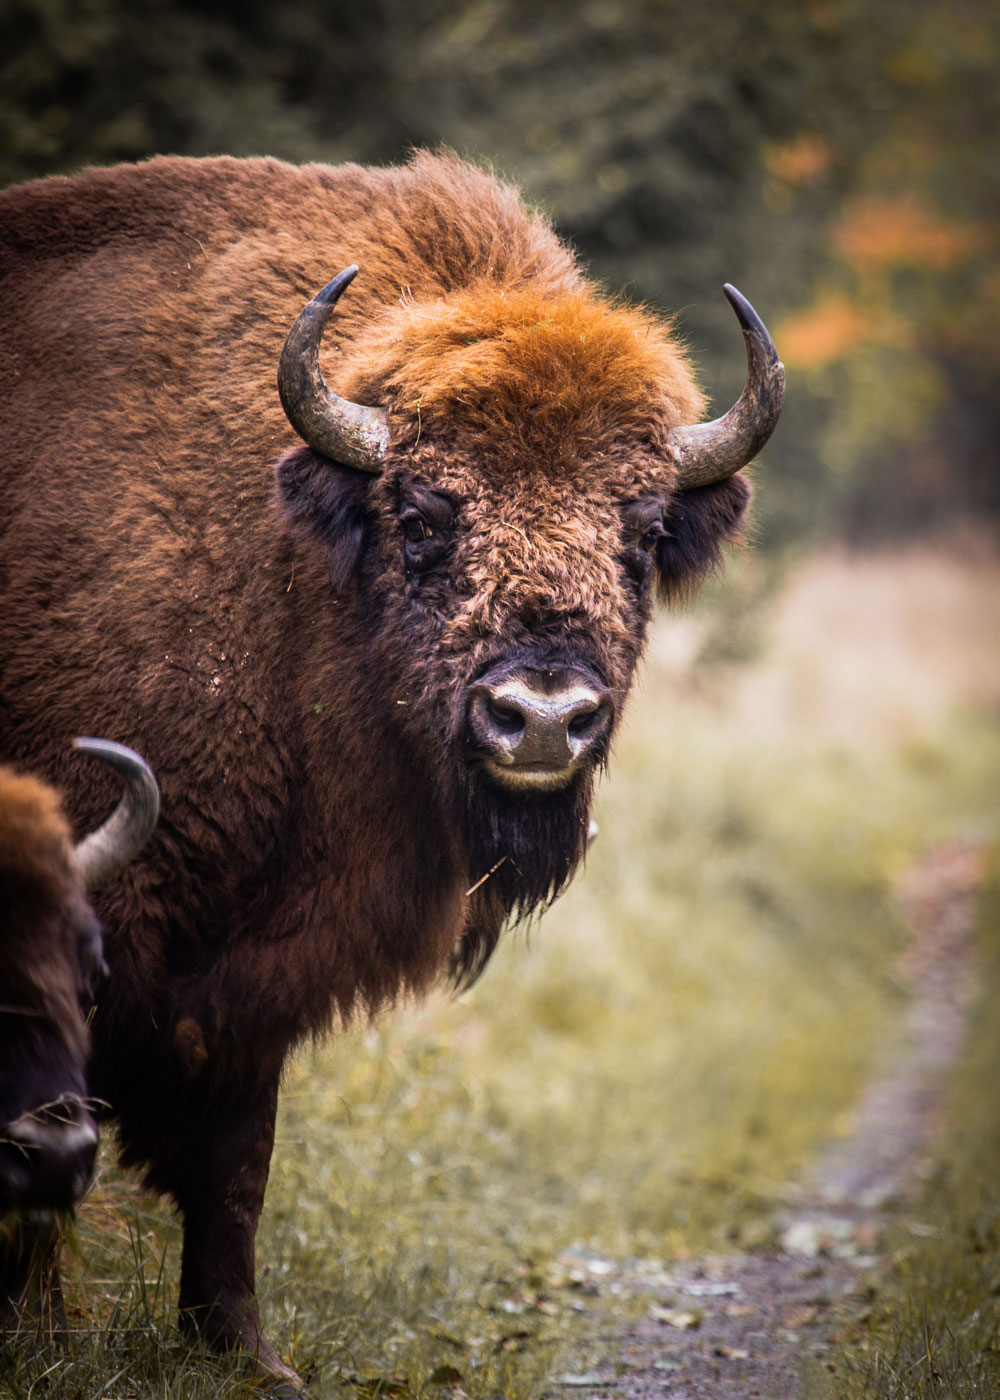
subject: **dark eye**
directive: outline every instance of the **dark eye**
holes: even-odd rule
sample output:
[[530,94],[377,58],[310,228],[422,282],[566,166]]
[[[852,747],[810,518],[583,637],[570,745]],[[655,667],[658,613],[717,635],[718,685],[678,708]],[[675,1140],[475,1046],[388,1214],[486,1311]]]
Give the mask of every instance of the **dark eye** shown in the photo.
[[414,513],[402,518],[401,526],[404,538],[408,543],[417,544],[431,538],[434,532],[420,516]]
[[655,571],[655,556],[658,544],[668,533],[664,524],[664,501],[654,496],[648,496],[627,503],[621,508],[622,526],[622,548],[620,559],[626,578],[638,600],[644,598]]
[[449,549],[449,537],[446,529],[438,528],[412,507],[400,516],[399,525],[403,540],[403,552],[407,573],[412,577],[430,571],[443,561]]
[[398,521],[405,572],[412,585],[416,584],[420,576],[430,574],[446,563],[454,541],[458,503],[450,494],[434,489],[411,477],[401,479]]

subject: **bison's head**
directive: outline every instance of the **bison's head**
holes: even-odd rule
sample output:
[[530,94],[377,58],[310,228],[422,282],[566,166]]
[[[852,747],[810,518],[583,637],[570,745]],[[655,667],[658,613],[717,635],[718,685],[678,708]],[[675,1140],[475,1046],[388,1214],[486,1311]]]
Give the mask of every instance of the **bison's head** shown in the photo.
[[88,1185],[97,1145],[97,1130],[86,1101],[85,1071],[89,1043],[84,1019],[104,969],[100,928],[85,891],[105,881],[134,855],[146,840],[157,818],[158,792],[149,768],[132,751],[104,740],[80,739],[76,746],[116,767],[126,777],[126,794],[110,819],[74,847],[55,791],[34,779],[0,769],[0,1077],[0,1212],[30,1207],[70,1207]]
[[[726,288],[747,338],[750,378],[738,405],[714,423],[699,423],[703,401],[669,329],[645,312],[607,303],[584,283],[556,296],[524,286],[483,285],[386,310],[347,351],[353,394],[379,406],[366,408],[330,393],[319,370],[319,337],[354,269],[332,281],[304,310],[287,338],[278,381],[287,415],[311,446],[288,454],[277,468],[282,507],[328,552],[335,589],[361,584],[374,668],[390,688],[386,700],[442,785],[469,853],[470,883],[484,875],[494,912],[526,911],[560,890],[585,849],[593,776],[605,761],[641,654],[653,594],[683,594],[716,566],[723,543],[739,534],[750,492],[741,471],[772,431],[780,406],[784,375],[767,332],[739,292]],[[483,944],[462,953],[466,971],[482,958]]]

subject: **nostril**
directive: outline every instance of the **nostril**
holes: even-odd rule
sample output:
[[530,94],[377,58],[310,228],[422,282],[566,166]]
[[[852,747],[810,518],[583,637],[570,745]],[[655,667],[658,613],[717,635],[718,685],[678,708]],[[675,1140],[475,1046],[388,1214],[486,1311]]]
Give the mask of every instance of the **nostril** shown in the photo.
[[494,697],[487,697],[485,709],[488,719],[495,732],[506,738],[516,738],[524,732],[525,726],[525,718],[522,712],[512,704],[506,704],[499,701]]
[[567,733],[570,739],[578,743],[585,744],[597,741],[608,727],[611,717],[611,706],[604,698],[596,698],[579,706],[567,723]]
[[568,732],[571,737],[579,739],[585,739],[598,727],[597,722],[602,708],[596,705],[594,707],[581,712],[571,718],[568,725]]

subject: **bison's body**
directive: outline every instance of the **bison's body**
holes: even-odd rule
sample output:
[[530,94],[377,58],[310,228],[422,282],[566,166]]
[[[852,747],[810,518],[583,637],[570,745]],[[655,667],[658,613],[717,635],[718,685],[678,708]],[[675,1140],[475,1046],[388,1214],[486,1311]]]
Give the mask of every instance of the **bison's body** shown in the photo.
[[[181,1306],[220,1337],[258,1347],[264,1369],[282,1370],[259,1333],[253,1291],[253,1239],[270,1155],[278,1077],[291,1044],[308,1032],[426,987],[444,972],[471,977],[491,951],[505,916],[552,897],[584,851],[590,792],[641,653],[652,590],[679,592],[714,566],[722,543],[738,532],[748,493],[740,476],[680,491],[671,431],[698,419],[703,401],[667,328],[650,315],[604,301],[545,222],[526,213],[515,192],[453,159],[423,155],[399,169],[291,167],[272,161],[166,159],[21,187],[0,197],[0,579],[0,753],[23,755],[62,783],[78,822],[91,822],[98,797],[62,761],[67,736],[85,726],[140,746],[161,778],[164,812],[156,840],[104,903],[111,981],[94,1021],[93,1092],[114,1105],[125,1152],[186,1214]],[[388,409],[389,446],[379,476],[356,471],[297,441],[278,403],[274,376],[285,334],[305,300],[339,267],[356,260],[363,272],[327,335],[325,376],[342,396]],[[534,724],[528,709],[580,694],[585,714],[566,720],[578,766],[510,756],[509,728]]]

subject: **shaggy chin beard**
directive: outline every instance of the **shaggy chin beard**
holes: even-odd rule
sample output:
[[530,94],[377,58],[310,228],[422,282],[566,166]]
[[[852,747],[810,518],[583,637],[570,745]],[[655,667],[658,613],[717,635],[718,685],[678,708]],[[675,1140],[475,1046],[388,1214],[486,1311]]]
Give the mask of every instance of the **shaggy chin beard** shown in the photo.
[[533,793],[506,790],[479,776],[467,787],[462,828],[471,872],[480,883],[474,889],[468,926],[453,962],[452,977],[459,986],[470,986],[480,975],[494,949],[504,922],[513,916],[516,922],[551,903],[565,888],[586,851],[594,773],[588,769],[562,789]]

